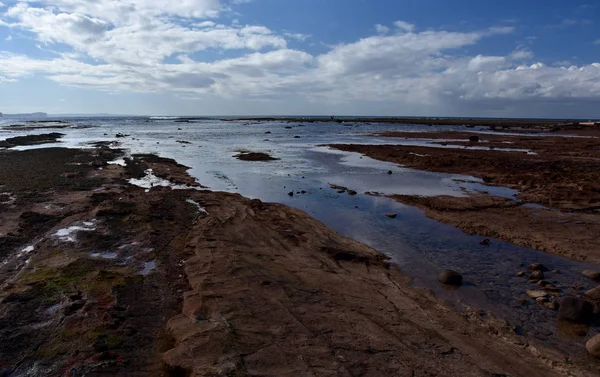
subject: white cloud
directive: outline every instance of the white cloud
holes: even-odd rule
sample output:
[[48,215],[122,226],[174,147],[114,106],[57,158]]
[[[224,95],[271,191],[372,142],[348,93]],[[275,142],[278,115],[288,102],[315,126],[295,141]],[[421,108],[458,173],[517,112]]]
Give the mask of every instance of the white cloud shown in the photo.
[[404,21],[396,21],[394,24],[397,28],[401,30],[409,33],[414,31],[415,29],[415,25],[409,23]]
[[600,39],[596,39],[598,40],[594,41],[595,46],[596,45],[600,45]]
[[13,38],[12,35],[7,36],[4,40],[7,41],[12,41]]
[[[396,21],[394,30],[382,25],[374,26],[378,34],[330,47],[319,56],[288,48],[286,39],[305,40],[309,35],[289,32],[278,33],[262,25],[223,24],[217,19],[207,19],[224,12],[232,1],[202,0],[182,0],[165,10],[166,1],[134,0],[114,1],[110,0],[52,0],[53,7],[41,8],[22,2],[8,9],[4,18],[12,28],[31,32],[44,50],[60,43],[73,48],[53,59],[35,59],[22,55],[0,52],[0,83],[14,81],[29,75],[42,75],[60,84],[114,92],[175,93],[183,98],[191,99],[209,95],[213,98],[238,99],[261,101],[286,100],[293,102],[301,98],[319,105],[334,104],[353,107],[367,103],[384,103],[395,109],[398,104],[411,108],[460,108],[471,104],[475,108],[484,108],[489,103],[514,104],[600,98],[600,63],[568,67],[536,63],[532,52],[522,46],[503,54],[469,56],[466,49],[493,35],[504,35],[514,32],[514,27],[504,26],[469,32],[427,31],[418,32],[415,26],[404,21]],[[239,49],[242,56],[207,62],[195,61],[196,52],[208,50]],[[50,5],[50,0],[43,0],[43,4]]]
[[379,33],[381,34],[385,34],[389,32],[390,30],[390,28],[386,26],[380,24],[376,24],[375,26],[375,30]]
[[283,35],[288,38],[293,39],[304,42],[312,36],[308,34],[296,33],[284,32]]

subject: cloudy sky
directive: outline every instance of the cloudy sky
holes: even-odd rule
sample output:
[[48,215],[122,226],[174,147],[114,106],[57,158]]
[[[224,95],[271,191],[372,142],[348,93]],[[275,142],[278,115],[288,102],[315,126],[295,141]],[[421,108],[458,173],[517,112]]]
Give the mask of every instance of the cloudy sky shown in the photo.
[[485,0],[41,0],[0,0],[0,112],[99,113],[159,115],[272,115],[294,114],[559,117],[600,118],[600,3],[596,0]]

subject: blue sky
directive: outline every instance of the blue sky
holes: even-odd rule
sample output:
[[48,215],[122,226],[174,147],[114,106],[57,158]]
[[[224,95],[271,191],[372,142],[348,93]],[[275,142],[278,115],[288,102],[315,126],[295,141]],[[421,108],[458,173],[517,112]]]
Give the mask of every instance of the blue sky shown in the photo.
[[165,0],[52,0],[28,1],[0,0],[0,112],[99,113],[161,115],[254,115],[313,114],[600,118],[600,3],[589,1],[534,0],[530,1],[404,0],[183,0],[176,2]]

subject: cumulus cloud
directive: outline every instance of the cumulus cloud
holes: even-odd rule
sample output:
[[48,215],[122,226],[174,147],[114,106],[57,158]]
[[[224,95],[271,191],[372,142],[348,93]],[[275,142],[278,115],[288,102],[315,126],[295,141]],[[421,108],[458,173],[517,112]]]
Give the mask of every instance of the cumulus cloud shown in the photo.
[[409,23],[404,21],[396,21],[394,24],[396,27],[397,28],[401,30],[409,33],[414,31],[415,29],[415,25]]
[[[68,45],[71,49],[50,60],[0,51],[0,83],[14,81],[29,75],[42,75],[62,85],[91,88],[99,90],[162,93],[175,93],[189,99],[207,95],[229,99],[252,99],[257,101],[294,100],[299,98],[318,104],[344,104],[350,106],[367,103],[385,104],[394,110],[399,103],[408,108],[463,108],[469,104],[477,108],[510,107],[520,103],[559,103],[574,100],[588,101],[600,98],[600,63],[576,66],[546,65],[535,62],[533,53],[524,47],[494,55],[468,55],[467,49],[492,36],[511,34],[515,27],[497,26],[466,32],[454,32],[439,30],[418,31],[417,27],[405,21],[396,21],[393,28],[382,25],[375,25],[376,34],[358,40],[329,47],[326,52],[315,55],[288,47],[287,40],[305,40],[309,35],[289,32],[277,32],[261,25],[224,24],[214,17],[228,8],[235,1],[203,0],[184,0],[165,8],[166,1],[134,0],[115,1],[109,0],[44,0],[36,3],[52,7],[33,6],[22,1],[8,8],[1,20],[15,29],[31,32],[32,38],[51,49],[53,44]],[[196,53],[208,49],[242,51],[234,57],[211,61],[198,61]]]

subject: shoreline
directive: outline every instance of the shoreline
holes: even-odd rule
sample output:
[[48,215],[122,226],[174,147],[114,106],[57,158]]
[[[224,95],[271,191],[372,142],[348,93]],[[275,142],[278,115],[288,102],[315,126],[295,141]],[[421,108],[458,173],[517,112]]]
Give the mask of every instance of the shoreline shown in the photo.
[[[463,316],[445,306],[426,291],[410,287],[407,277],[388,264],[381,253],[332,231],[300,210],[226,193],[203,190],[177,162],[147,154],[124,158],[125,166],[107,163],[123,157],[121,151],[101,146],[88,150],[55,148],[0,152],[14,170],[4,170],[3,190],[11,190],[11,200],[3,201],[1,240],[9,255],[1,255],[0,277],[3,339],[10,339],[0,347],[0,371],[22,371],[42,367],[52,373],[83,372],[122,375],[161,375],[233,373],[237,375],[267,374],[292,375],[312,373],[316,375],[408,375],[425,369],[432,373],[470,375],[501,374],[536,376],[561,375],[568,370],[577,375],[593,375],[599,369],[582,354],[567,359],[540,343],[517,335],[508,323],[471,309]],[[127,180],[148,178],[148,171],[180,189],[132,186]],[[29,172],[22,178],[22,166],[28,166]]]

